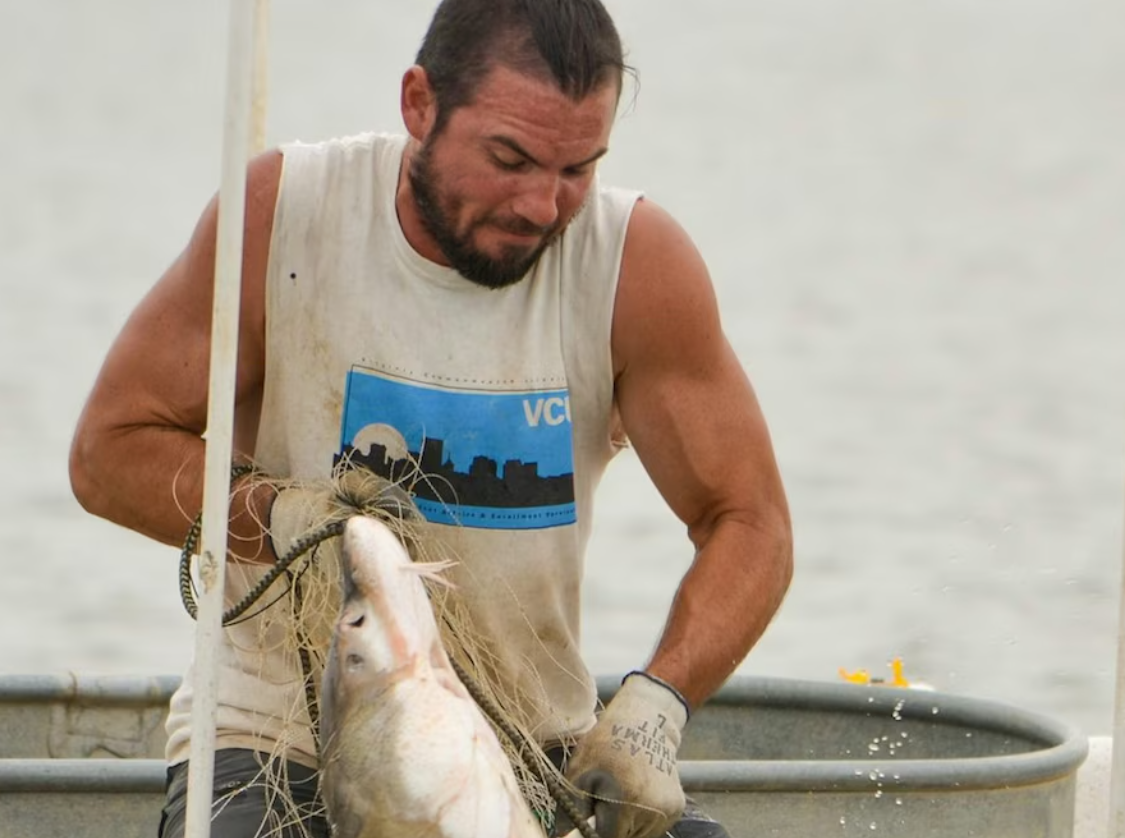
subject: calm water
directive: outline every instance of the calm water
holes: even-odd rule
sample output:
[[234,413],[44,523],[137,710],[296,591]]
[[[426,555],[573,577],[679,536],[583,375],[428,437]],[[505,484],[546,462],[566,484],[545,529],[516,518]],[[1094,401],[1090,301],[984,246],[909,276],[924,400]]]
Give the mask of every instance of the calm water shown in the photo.
[[[615,0],[610,3],[643,82],[634,106],[622,117],[603,177],[642,188],[677,215],[697,240],[712,269],[730,336],[750,372],[770,422],[790,495],[797,535],[797,571],[790,597],[743,671],[835,681],[839,667],[884,672],[892,656],[905,658],[907,674],[955,692],[994,698],[1054,714],[1095,734],[1110,729],[1125,478],[1125,177],[1124,148],[1125,7],[1105,0],[875,0],[762,2]],[[78,412],[109,343],[134,304],[176,254],[218,181],[226,40],[224,2],[47,1],[0,4],[0,191],[0,672],[176,673],[194,642],[175,589],[176,552],[92,518],[72,501],[66,477],[66,450]],[[397,127],[397,85],[429,17],[428,3],[274,2],[270,142]],[[644,662],[689,554],[681,527],[662,507],[635,461],[626,456],[610,470],[589,565],[585,641],[596,672],[620,671]]]

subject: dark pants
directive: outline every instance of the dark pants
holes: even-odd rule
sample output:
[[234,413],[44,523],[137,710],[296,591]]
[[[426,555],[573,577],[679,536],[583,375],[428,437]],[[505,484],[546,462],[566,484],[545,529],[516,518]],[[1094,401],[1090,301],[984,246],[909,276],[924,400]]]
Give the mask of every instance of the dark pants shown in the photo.
[[[215,752],[211,833],[212,838],[328,838],[329,830],[317,792],[316,771],[292,762],[285,763],[269,762],[265,755],[243,749],[222,749]],[[166,795],[158,838],[184,838],[188,774],[187,762],[169,768]],[[288,780],[289,800],[276,792],[283,782],[282,776]]]
[[[284,764],[291,800],[277,796],[275,789],[281,784],[279,766],[257,752],[238,749],[221,749],[215,753],[211,838],[329,838],[330,832],[318,797],[315,771],[291,762]],[[186,762],[169,768],[166,798],[158,838],[184,838],[188,771]],[[683,818],[668,832],[669,838],[730,838],[725,829],[702,811],[689,799]]]
[[683,816],[671,829],[667,834],[673,838],[731,838],[723,826],[701,810],[689,796]]

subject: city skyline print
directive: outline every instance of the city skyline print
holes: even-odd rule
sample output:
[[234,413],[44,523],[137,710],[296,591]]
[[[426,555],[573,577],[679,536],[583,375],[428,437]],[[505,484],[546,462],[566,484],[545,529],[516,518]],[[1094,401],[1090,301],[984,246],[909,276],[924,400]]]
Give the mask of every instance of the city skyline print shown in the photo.
[[430,522],[488,529],[540,529],[571,524],[576,520],[569,392],[564,389],[493,390],[445,387],[411,380],[360,367],[353,367],[347,377],[339,456],[401,484],[411,492],[421,512]]

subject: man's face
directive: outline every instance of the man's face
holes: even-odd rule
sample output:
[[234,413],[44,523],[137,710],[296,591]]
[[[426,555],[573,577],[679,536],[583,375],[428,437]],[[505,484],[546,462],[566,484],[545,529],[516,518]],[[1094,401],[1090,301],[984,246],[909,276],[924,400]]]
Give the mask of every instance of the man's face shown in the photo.
[[520,280],[581,208],[593,178],[597,160],[605,153],[617,103],[617,86],[610,81],[576,103],[551,84],[499,65],[487,75],[472,103],[454,111],[440,132],[431,132],[411,159],[408,176],[419,224],[448,264],[474,283],[498,289]]

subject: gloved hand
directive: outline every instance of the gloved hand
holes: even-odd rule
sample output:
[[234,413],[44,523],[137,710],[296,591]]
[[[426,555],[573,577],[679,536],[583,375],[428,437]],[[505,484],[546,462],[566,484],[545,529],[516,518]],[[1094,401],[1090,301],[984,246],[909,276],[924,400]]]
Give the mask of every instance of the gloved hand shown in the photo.
[[269,515],[269,536],[277,559],[283,559],[300,539],[313,534],[328,524],[343,521],[354,515],[374,513],[383,518],[393,517],[409,521],[422,518],[408,493],[399,486],[365,468],[338,469],[332,478],[298,483],[282,487],[272,504]]
[[[600,838],[651,838],[662,834],[677,821],[685,808],[685,799],[678,773],[676,759],[683,727],[689,716],[687,703],[671,685],[642,672],[629,674],[592,729],[583,737],[569,761],[566,772],[567,779],[579,790],[578,809],[582,818],[595,817],[594,827]],[[570,818],[560,811],[556,821],[555,835],[564,835],[575,827]]]

